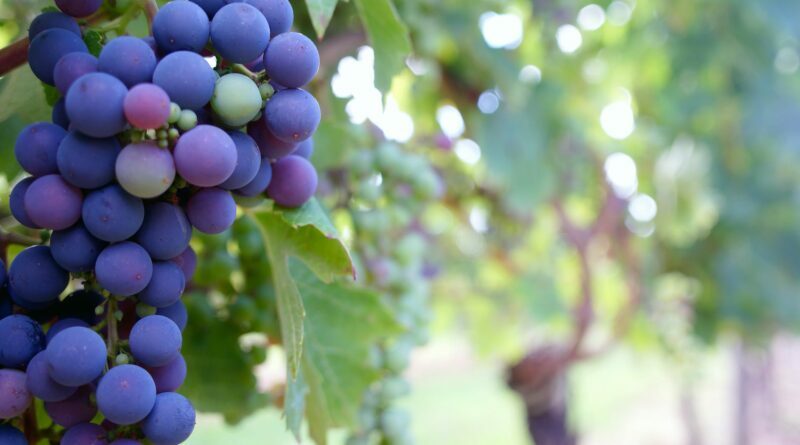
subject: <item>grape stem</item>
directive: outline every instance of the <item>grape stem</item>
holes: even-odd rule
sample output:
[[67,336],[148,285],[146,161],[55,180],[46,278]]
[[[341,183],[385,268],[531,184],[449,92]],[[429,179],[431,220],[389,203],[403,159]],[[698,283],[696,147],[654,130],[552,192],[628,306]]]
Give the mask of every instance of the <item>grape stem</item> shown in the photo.
[[119,337],[117,330],[117,321],[116,316],[117,306],[116,301],[113,296],[109,296],[106,311],[106,319],[107,339],[108,355],[113,362],[117,354]]
[[4,75],[27,61],[27,52],[29,44],[29,39],[26,37],[0,50],[0,76]]
[[149,32],[152,36],[152,27],[154,18],[158,11],[158,5],[155,0],[139,0],[141,1],[144,12],[147,19]]
[[255,73],[250,70],[245,66],[241,64],[234,64],[230,66],[234,72],[244,75],[256,82],[260,81],[259,75]]
[[42,240],[12,232],[7,232],[0,230],[0,259],[6,264],[8,264],[7,259],[7,254],[8,246],[10,245],[31,246],[41,244]]

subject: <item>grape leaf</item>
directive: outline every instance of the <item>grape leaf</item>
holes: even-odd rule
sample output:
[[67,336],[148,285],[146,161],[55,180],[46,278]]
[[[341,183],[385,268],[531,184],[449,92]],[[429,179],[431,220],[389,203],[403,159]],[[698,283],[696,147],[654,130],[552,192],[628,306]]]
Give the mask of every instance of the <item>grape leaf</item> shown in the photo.
[[[335,427],[355,427],[357,414],[364,391],[380,376],[380,372],[369,365],[369,350],[376,342],[402,331],[391,312],[377,293],[342,282],[326,284],[318,280],[308,268],[296,261],[291,264],[292,274],[295,278],[306,308],[304,353],[302,361],[302,378],[290,379],[287,388],[288,394],[301,394],[307,391],[305,411],[309,424],[310,434],[317,444],[322,445],[326,443],[327,430]],[[292,409],[287,405],[287,422],[291,425],[303,416],[302,405],[293,404]]]
[[49,121],[51,117],[51,111],[47,105],[45,94],[40,82],[33,74],[29,67],[25,65],[4,76],[0,82],[0,101],[3,105],[0,109],[0,123],[16,116],[26,124],[41,121]]
[[102,43],[103,37],[100,33],[94,30],[87,30],[85,33],[83,38],[91,54],[98,57],[103,47]]
[[266,246],[267,254],[272,267],[283,345],[287,355],[289,375],[293,377],[298,373],[302,353],[304,308],[302,299],[289,269],[288,257],[296,257],[304,263],[322,280],[328,282],[339,276],[354,276],[354,268],[349,254],[345,246],[337,238],[336,230],[317,201],[312,199],[309,203],[298,209],[289,210],[279,209],[255,212],[254,216],[259,223]]
[[406,58],[412,51],[408,29],[399,16],[391,0],[355,0],[356,6],[375,54],[375,82],[378,89],[386,93],[391,87],[391,83],[394,76],[404,69]]
[[311,21],[314,28],[317,33],[318,38],[322,38],[330,22],[338,2],[338,0],[306,0],[306,3]]

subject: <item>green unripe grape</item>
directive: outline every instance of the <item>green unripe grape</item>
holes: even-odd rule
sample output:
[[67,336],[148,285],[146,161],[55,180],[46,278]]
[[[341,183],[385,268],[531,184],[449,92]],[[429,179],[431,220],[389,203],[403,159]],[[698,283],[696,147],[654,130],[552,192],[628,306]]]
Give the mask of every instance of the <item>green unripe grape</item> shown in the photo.
[[252,79],[244,75],[236,73],[232,73],[221,77],[216,83],[215,89],[211,101],[211,105],[213,109],[224,124],[233,127],[240,127],[248,123],[260,112],[262,105],[262,96],[259,88]]
[[145,134],[148,139],[156,139],[156,130],[154,129],[149,129],[145,131]]
[[369,431],[375,429],[378,425],[378,418],[375,411],[368,407],[362,407],[358,412],[358,423],[362,431]]
[[158,130],[156,134],[156,137],[161,140],[164,140],[168,138],[168,131],[166,130],[160,129],[162,130]]
[[381,415],[380,423],[382,431],[388,436],[393,437],[398,437],[404,434],[407,429],[410,425],[411,418],[409,413],[406,411],[396,407],[392,407],[384,411]]
[[409,341],[410,340],[405,338],[398,341],[386,350],[384,357],[386,368],[393,372],[401,372],[407,368],[410,362],[410,356],[413,346],[413,342]]
[[123,365],[131,363],[130,358],[127,354],[123,353],[120,353],[115,357],[115,361],[116,365]]
[[161,148],[165,149],[169,147],[169,142],[165,139],[160,139],[162,140],[158,140],[157,145]]
[[380,395],[383,405],[388,406],[394,401],[399,398],[408,395],[411,391],[411,387],[409,383],[401,377],[397,376],[385,378],[381,384]]
[[349,163],[349,167],[354,174],[358,176],[364,176],[374,172],[375,162],[373,154],[369,151],[365,150],[356,150],[351,156]]
[[175,141],[180,137],[180,133],[178,129],[172,128],[168,130],[168,138],[169,140],[174,142]]
[[383,171],[389,172],[392,171],[395,166],[402,161],[403,156],[401,151],[395,144],[389,143],[384,143],[379,146],[376,153],[376,161],[379,168]]
[[177,125],[181,130],[186,131],[193,129],[197,124],[198,120],[197,116],[195,112],[191,110],[181,110],[180,116],[178,120]]
[[177,123],[181,115],[181,109],[179,105],[174,102],[170,104],[170,114],[168,119],[168,123],[173,124]]
[[382,190],[380,186],[376,185],[374,181],[370,179],[370,180],[361,181],[355,193],[357,198],[371,203],[376,203],[380,199],[382,194]]
[[274,88],[270,83],[266,82],[259,85],[259,91],[261,95],[262,100],[266,101],[268,99],[273,96],[275,92]]
[[434,173],[430,172],[426,172],[425,174],[422,174],[417,177],[413,184],[413,188],[416,195],[423,200],[429,200],[434,198],[438,195],[440,184],[438,179]]

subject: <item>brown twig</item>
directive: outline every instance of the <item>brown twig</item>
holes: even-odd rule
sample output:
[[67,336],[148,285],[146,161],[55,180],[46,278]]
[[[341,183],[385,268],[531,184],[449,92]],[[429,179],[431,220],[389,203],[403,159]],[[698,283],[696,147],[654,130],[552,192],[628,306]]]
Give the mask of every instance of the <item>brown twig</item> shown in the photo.
[[4,75],[23,64],[27,61],[29,41],[27,37],[26,37],[0,50],[0,76]]

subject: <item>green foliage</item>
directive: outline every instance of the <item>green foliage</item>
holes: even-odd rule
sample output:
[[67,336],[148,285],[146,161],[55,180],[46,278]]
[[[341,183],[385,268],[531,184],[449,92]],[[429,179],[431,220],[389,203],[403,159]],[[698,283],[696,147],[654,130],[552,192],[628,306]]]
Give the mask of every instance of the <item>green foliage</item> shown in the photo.
[[408,35],[408,30],[398,15],[391,0],[354,0],[356,6],[367,33],[369,40],[375,51],[375,83],[377,88],[382,91],[387,91],[391,88],[392,78],[405,67],[405,61],[411,52],[411,45]]
[[305,0],[311,21],[319,39],[323,37],[332,17],[337,5],[338,0]]

